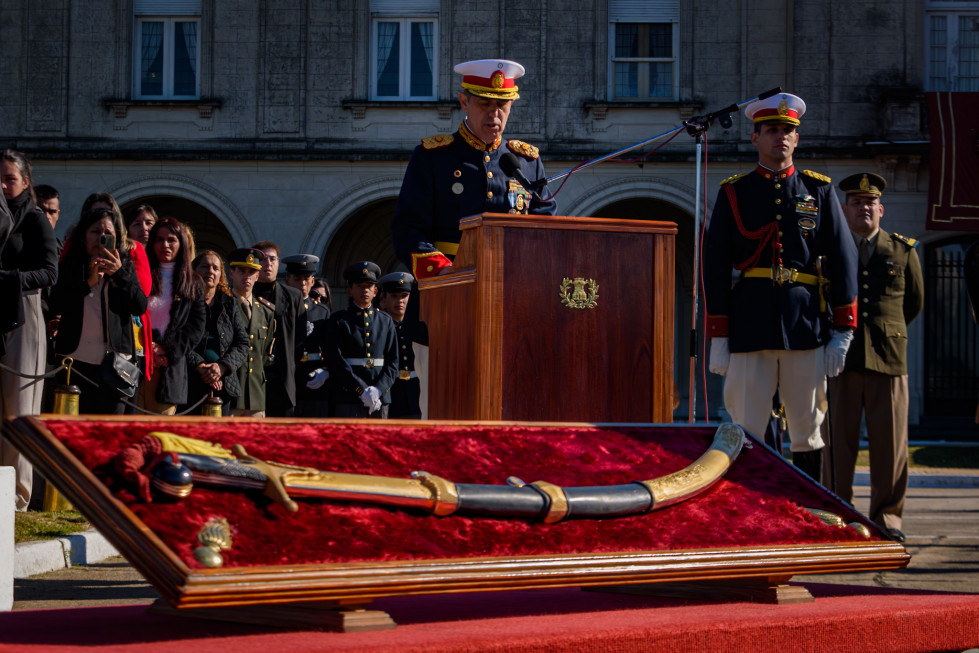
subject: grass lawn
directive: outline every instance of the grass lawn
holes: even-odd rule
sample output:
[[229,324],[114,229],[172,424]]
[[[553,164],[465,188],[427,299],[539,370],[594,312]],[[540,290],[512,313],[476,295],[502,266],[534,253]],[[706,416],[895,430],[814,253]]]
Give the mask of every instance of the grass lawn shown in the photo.
[[37,540],[53,539],[88,529],[90,525],[81,514],[73,511],[64,511],[60,512],[15,512],[15,543]]
[[[979,446],[929,446],[917,446],[909,448],[909,467],[979,469]],[[857,465],[864,466],[869,465],[869,455],[867,449],[861,449],[857,461]]]

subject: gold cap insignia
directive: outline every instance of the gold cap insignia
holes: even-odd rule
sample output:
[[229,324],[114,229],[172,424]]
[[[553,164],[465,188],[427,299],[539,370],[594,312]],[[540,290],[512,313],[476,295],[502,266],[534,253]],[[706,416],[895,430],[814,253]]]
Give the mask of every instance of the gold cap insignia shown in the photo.
[[504,83],[504,74],[499,69],[492,74],[491,83],[492,87],[498,89],[503,87]]
[[777,108],[778,114],[781,116],[788,116],[788,105],[786,100],[782,100],[779,104]]
[[255,259],[254,255],[250,253],[250,254],[247,255],[245,262],[248,264],[254,264],[255,260]]
[[368,271],[365,267],[363,270],[362,268],[362,274],[367,275]]
[[861,191],[870,191],[871,187],[867,175],[865,175],[860,179],[859,187]]

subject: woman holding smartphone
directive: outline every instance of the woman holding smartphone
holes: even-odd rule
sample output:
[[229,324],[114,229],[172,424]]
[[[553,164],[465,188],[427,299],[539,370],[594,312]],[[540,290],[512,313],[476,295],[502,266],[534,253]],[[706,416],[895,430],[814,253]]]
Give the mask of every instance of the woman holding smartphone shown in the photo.
[[[32,184],[30,163],[22,153],[6,150],[0,153],[0,179],[3,197],[9,207],[12,223],[6,241],[0,244],[0,302],[3,314],[0,318],[0,363],[14,371],[0,368],[0,403],[3,418],[40,413],[43,383],[19,375],[34,376],[45,373],[47,352],[45,320],[41,311],[41,290],[54,284],[57,278],[57,243],[49,221],[36,206]],[[25,511],[30,499],[33,475],[31,465],[4,439],[0,437],[0,466],[14,466],[16,473],[16,509]]]
[[173,217],[165,217],[156,222],[150,232],[147,251],[152,278],[152,287],[148,305],[154,333],[151,353],[153,357],[154,377],[144,384],[140,393],[140,405],[145,409],[168,415],[175,414],[177,405],[196,402],[201,397],[188,397],[188,375],[187,356],[198,344],[204,336],[206,311],[201,280],[193,271],[191,265],[194,249],[192,237],[186,226]]
[[97,207],[84,213],[67,240],[60,265],[58,282],[52,290],[50,304],[54,313],[61,316],[55,340],[55,351],[58,355],[73,358],[72,368],[82,373],[92,383],[71,378],[82,389],[79,411],[84,414],[125,414],[124,395],[104,387],[102,365],[108,356],[117,355],[132,362],[136,356],[132,319],[146,311],[147,298],[140,287],[128,248],[124,245],[117,247],[119,234],[124,233],[121,217],[110,209]]

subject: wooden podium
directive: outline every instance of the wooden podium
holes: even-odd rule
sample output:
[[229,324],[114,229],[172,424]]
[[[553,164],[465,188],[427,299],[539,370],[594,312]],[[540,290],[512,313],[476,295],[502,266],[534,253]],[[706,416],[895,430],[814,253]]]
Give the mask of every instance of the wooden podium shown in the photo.
[[617,219],[486,214],[461,220],[462,240],[450,274],[420,281],[420,316],[428,325],[430,341],[428,418],[435,419],[613,422],[672,422],[675,223]]

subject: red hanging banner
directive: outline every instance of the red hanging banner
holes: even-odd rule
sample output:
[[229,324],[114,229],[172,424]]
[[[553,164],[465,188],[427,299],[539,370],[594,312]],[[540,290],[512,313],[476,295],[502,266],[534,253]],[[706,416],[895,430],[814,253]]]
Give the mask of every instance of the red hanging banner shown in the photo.
[[925,228],[932,230],[950,230],[979,231],[979,141],[979,124],[975,121],[979,111],[979,93],[969,92],[936,92],[927,94],[931,138],[929,205]]

